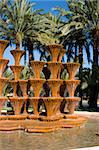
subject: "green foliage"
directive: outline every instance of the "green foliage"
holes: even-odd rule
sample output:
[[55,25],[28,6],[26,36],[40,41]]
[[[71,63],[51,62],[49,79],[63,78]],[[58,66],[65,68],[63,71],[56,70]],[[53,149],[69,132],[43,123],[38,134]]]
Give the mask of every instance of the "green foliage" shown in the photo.
[[61,79],[66,80],[70,79],[69,78],[69,76],[66,69],[65,68],[61,75]]
[[[78,2],[76,1],[71,0],[67,0],[69,5],[70,10],[73,12],[72,15],[72,20],[75,20],[77,22],[81,22],[84,28],[83,30],[87,33],[87,36],[88,36],[93,39],[94,38],[94,34],[93,36],[95,30],[99,30],[99,7],[98,7],[99,5],[99,1],[97,0],[79,0]],[[88,34],[89,33],[89,36]]]
[[38,38],[42,45],[54,44],[58,43],[56,44],[60,43],[60,38],[62,35],[61,30],[60,30],[63,25],[63,23],[61,19],[60,20],[60,16],[55,16],[50,13],[46,14],[45,14],[44,18],[45,28],[42,30],[41,31],[38,37]]
[[[33,7],[34,3],[31,3],[27,0],[21,0],[23,1],[17,0],[12,1],[8,0],[5,0],[5,4],[2,3],[4,3],[3,0],[1,2],[1,3],[3,6],[1,11],[5,13],[3,15],[0,19],[0,34],[1,38],[4,38],[9,40],[13,43],[15,43],[17,47],[20,47],[22,44],[23,40],[29,36],[33,37],[34,36],[33,33],[32,28],[33,30],[34,25],[33,21],[37,21],[36,16],[37,18],[36,14],[39,14],[40,10],[36,11],[38,10],[33,10]],[[36,24],[37,26],[37,23]]]

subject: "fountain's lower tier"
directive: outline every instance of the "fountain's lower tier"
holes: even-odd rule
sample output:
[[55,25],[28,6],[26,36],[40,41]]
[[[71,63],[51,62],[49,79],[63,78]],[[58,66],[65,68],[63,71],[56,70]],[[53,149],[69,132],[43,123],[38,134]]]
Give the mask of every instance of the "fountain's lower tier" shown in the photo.
[[[60,111],[60,106],[63,99],[62,97],[56,98],[58,97],[45,97],[42,99],[41,99],[38,97],[33,97],[29,98],[31,106],[32,106],[33,110],[33,115],[29,116],[30,119],[39,118],[41,120],[46,121],[44,120],[49,121],[61,120],[59,119],[63,118],[63,116]],[[39,111],[39,103],[41,100],[43,107],[41,111]]]
[[[71,112],[68,114],[60,112],[60,105],[63,98],[49,97],[45,97],[44,96],[43,101],[45,105],[45,111],[39,112],[38,109],[38,105],[40,98],[38,97],[32,97],[28,99],[28,98],[26,97],[10,97],[9,99],[12,105],[14,113],[13,115],[1,115],[0,113],[0,131],[5,131],[20,130],[24,130],[28,132],[40,132],[44,133],[45,132],[49,132],[57,130],[62,128],[66,128],[79,127],[85,124],[86,118],[84,117],[78,116],[74,114],[69,114],[73,112],[71,111],[73,110],[74,112],[75,102],[76,102],[80,100],[78,97],[66,97],[65,99],[68,104],[68,108]],[[27,100],[30,100],[30,102],[32,105],[34,114],[29,114],[25,108],[22,114],[21,112],[22,108],[23,105],[26,109],[26,106]],[[4,104],[7,100],[8,99],[4,97],[0,97],[0,102],[2,102],[0,106],[0,110],[3,108]],[[44,110],[43,108],[42,110]]]
[[66,103],[65,109],[66,109],[68,114],[73,114],[76,108],[77,107],[80,100],[80,98],[78,97],[67,97],[63,99],[67,102]]
[[41,133],[50,132],[64,128],[70,128],[83,126],[84,123],[85,125],[86,119],[87,118],[75,115],[67,115],[67,118],[65,119],[61,118],[63,119],[56,121],[58,120],[52,121],[45,121],[29,119],[28,118],[17,120],[14,119],[10,116],[7,118],[7,116],[5,116],[7,119],[3,118],[5,119],[0,120],[0,131],[8,131],[19,130],[23,130],[27,132],[34,133]]
[[[84,117],[78,116],[74,114],[69,114],[61,113],[60,110],[60,104],[62,100],[62,98],[57,98],[47,97],[43,98],[46,108],[46,115],[42,114],[39,113],[37,109],[39,98],[35,97],[33,97],[29,98],[33,105],[35,109],[34,110],[34,114],[30,114],[26,112],[26,109],[21,115],[20,111],[21,112],[22,105],[27,102],[28,99],[24,97],[24,98],[13,97],[9,99],[11,103],[14,111],[14,114],[12,115],[0,115],[0,131],[8,131],[19,130],[23,130],[29,132],[38,132],[40,133],[49,132],[61,129],[62,128],[66,128],[79,127],[85,124],[85,123],[87,119]],[[74,104],[72,102],[80,101],[79,100],[79,98],[73,98],[68,97],[68,98],[64,99],[71,104],[71,108],[74,108]],[[7,102],[7,98],[3,97],[0,100],[2,103],[0,110],[1,110],[5,102],[6,100]],[[38,117],[35,117],[36,116]]]
[[3,96],[3,91],[4,87],[8,81],[8,79],[3,77],[1,78],[0,79],[0,96]]

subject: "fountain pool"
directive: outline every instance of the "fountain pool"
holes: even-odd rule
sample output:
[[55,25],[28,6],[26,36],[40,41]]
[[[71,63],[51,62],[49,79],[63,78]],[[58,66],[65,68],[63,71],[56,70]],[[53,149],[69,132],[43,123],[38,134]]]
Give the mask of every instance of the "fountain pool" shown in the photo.
[[0,150],[28,150],[61,150],[69,150],[75,148],[88,147],[95,146],[99,146],[99,136],[96,135],[96,133],[99,133],[99,120],[93,119],[88,119],[88,121],[85,125],[85,127],[80,128],[62,129],[55,132],[47,133],[29,133],[22,131],[16,131],[4,132],[0,132]]

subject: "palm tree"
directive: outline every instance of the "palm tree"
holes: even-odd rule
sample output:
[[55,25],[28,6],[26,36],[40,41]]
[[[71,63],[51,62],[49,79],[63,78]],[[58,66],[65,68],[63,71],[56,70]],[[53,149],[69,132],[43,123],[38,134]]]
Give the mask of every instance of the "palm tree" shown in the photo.
[[49,52],[48,54],[48,49],[47,45],[52,44],[60,44],[60,38],[62,35],[60,28],[61,28],[63,24],[61,18],[60,20],[60,16],[56,16],[50,13],[46,13],[48,14],[43,14],[41,17],[42,22],[41,25],[43,25],[43,29],[41,26],[38,32],[37,39],[37,44],[35,45],[36,47],[39,51],[41,55],[40,58],[40,60],[44,60],[49,61],[50,59]]
[[[39,36],[38,34],[38,39],[40,42],[41,45],[42,43],[43,49],[44,47],[46,52],[46,45],[51,44],[61,44],[65,47],[63,48],[66,48],[66,44],[69,43],[68,40],[70,37],[69,33],[72,33],[73,32],[73,28],[71,27],[75,26],[77,29],[80,24],[78,22],[76,25],[76,22],[66,24],[62,18],[60,17],[62,17],[59,13],[57,16],[50,13],[48,13],[44,15],[45,27],[42,31],[41,29]],[[44,52],[43,50],[43,53],[44,55],[42,55],[42,57],[46,54]],[[70,43],[68,48],[69,49],[70,47]]]
[[2,17],[1,19],[0,17],[0,30],[1,38],[4,38],[10,40],[10,42],[16,44],[16,49],[18,49],[22,46],[24,39],[28,36],[30,36],[30,32],[31,32],[33,26],[32,22],[32,18],[35,13],[36,15],[36,11],[33,11],[32,6],[33,8],[34,3],[30,3],[29,1],[25,0],[15,0],[13,1],[9,0],[5,0],[5,5],[3,4],[3,0],[1,2],[1,3],[4,7],[3,6],[1,12],[3,11],[4,13]]
[[[88,0],[81,0],[77,1],[71,0],[67,0],[69,9],[70,10],[69,13],[66,11],[60,8],[57,8],[57,10],[59,10],[62,15],[63,16],[68,17],[66,18],[70,21],[68,23],[73,23],[78,24],[77,29],[75,25],[73,27],[72,25],[73,32],[69,34],[68,35],[69,39],[69,44],[72,44],[72,46],[71,48],[76,45],[75,50],[75,56],[77,56],[77,49],[81,50],[79,51],[81,55],[79,55],[79,60],[82,65],[82,58],[83,54],[82,51],[84,46],[85,48],[87,53],[88,61],[90,61],[90,53],[91,49],[89,49],[90,44],[93,48],[93,52],[92,73],[92,85],[93,83],[91,90],[92,91],[90,97],[90,107],[97,107],[97,96],[98,90],[96,82],[97,82],[97,77],[95,77],[99,75],[97,75],[98,65],[98,58],[99,40],[99,21],[98,17],[99,15],[99,11],[98,7],[99,1],[97,0],[93,1],[93,0],[86,1]],[[64,44],[67,43],[67,35],[65,40],[65,37],[64,40]],[[64,26],[63,29],[63,31],[67,30],[68,28]],[[67,22],[65,23],[67,26]],[[94,102],[93,100],[94,98]],[[95,89],[97,90],[94,90]]]
[[[42,9],[38,10],[33,9],[34,3],[32,3],[27,0],[16,0],[12,1],[8,0],[1,0],[0,7],[1,7],[1,11],[0,16],[1,14],[0,21],[0,37],[11,41],[9,42],[12,44],[16,44],[16,48],[18,48],[19,49],[22,45],[27,52],[28,50],[29,56],[29,62],[34,59],[33,56],[33,50],[35,47],[36,46],[40,45],[38,39],[38,35],[40,31],[40,30],[44,28],[44,15],[40,13],[43,11]],[[26,52],[24,58],[25,60],[25,64],[26,62]]]
[[39,37],[39,33],[40,35],[42,31],[45,30],[45,19],[44,14],[40,13],[44,10],[36,10],[32,12],[31,21],[32,27],[31,25],[31,30],[26,33],[25,39],[23,44],[26,48],[29,53],[29,62],[32,60],[34,60],[33,50],[36,49],[40,50],[41,42],[40,44]]
[[98,58],[99,42],[99,18],[98,20],[99,15],[99,11],[98,7],[99,5],[99,1],[97,0],[93,1],[93,0],[86,1],[88,0],[81,0],[78,2],[71,0],[69,0],[69,5],[71,9],[72,11],[73,9],[73,19],[75,16],[77,21],[82,21],[82,23],[84,27],[83,31],[85,34],[88,40],[92,41],[90,42],[93,50],[93,56],[92,69],[91,82],[92,80],[91,84],[92,83],[90,91],[91,91],[90,94],[89,106],[92,108],[93,106],[93,108],[97,108],[98,89],[97,82],[99,82],[98,79],[98,73],[97,75],[99,67],[98,68],[99,63],[98,60],[99,56]]

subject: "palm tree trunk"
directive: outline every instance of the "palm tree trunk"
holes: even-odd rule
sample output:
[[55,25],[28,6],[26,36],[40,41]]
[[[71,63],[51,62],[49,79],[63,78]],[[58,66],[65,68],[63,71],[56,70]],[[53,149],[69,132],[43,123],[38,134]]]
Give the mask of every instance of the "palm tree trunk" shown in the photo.
[[69,43],[67,54],[67,62],[70,62],[71,54],[71,48],[72,48],[70,44]]
[[33,51],[33,44],[29,38],[28,40],[27,48],[28,50],[29,59],[29,63],[30,65],[30,61],[33,60],[34,60]]
[[81,80],[79,88],[79,97],[81,98],[80,105],[81,109],[83,107],[82,103],[82,99],[83,95],[81,87],[82,85],[82,76],[83,62],[83,53],[82,46],[79,46],[79,61],[80,65],[79,72],[79,79]]
[[99,83],[98,78],[99,74],[98,73],[99,66],[98,65],[98,56],[99,42],[99,38],[98,40],[99,36],[98,38],[99,34],[99,30],[97,30],[94,37],[94,41],[93,52],[93,61],[92,70],[92,74],[91,78],[92,84],[90,88],[90,92],[89,105],[90,108],[94,108],[97,109],[97,102],[99,89],[98,88],[98,81]]
[[24,57],[24,65],[26,65],[27,55],[26,51],[27,53],[27,47],[25,42],[24,47],[25,52]]
[[75,56],[74,61],[77,62],[77,43],[75,43]]

